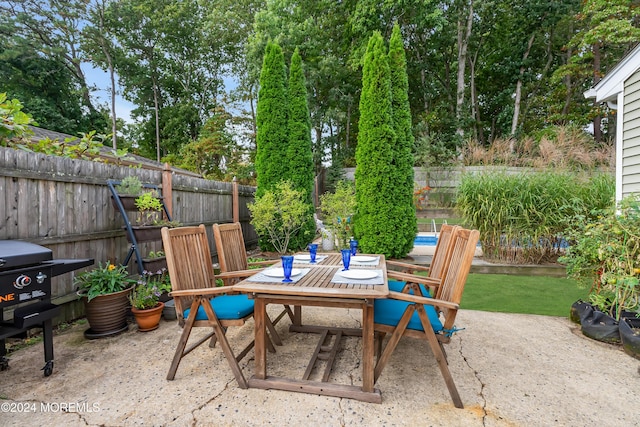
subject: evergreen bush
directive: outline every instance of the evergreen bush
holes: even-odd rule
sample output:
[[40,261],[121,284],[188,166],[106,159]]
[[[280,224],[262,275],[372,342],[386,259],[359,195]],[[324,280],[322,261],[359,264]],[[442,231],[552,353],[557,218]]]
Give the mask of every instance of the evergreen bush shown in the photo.
[[304,249],[314,238],[316,225],[313,214],[315,210],[312,197],[314,185],[314,169],[311,136],[311,128],[309,111],[307,101],[307,91],[301,56],[296,48],[291,59],[288,92],[288,131],[289,139],[286,154],[286,158],[283,163],[287,170],[286,178],[292,183],[293,188],[301,191],[304,196],[304,201],[307,207],[304,224],[296,234],[292,236],[289,245],[292,249]]
[[389,179],[393,184],[393,193],[387,196],[395,202],[392,206],[392,218],[395,230],[395,249],[392,254],[396,257],[402,258],[413,249],[417,228],[416,208],[413,199],[414,182],[413,157],[414,140],[412,132],[411,114],[408,95],[408,81],[404,46],[399,26],[395,23],[389,43],[389,64],[390,68],[393,127],[396,135],[396,142],[392,147],[391,169]]
[[355,234],[363,253],[382,253],[389,257],[400,257],[405,254],[397,247],[396,221],[394,207],[397,201],[393,197],[397,183],[388,178],[394,174],[394,167],[390,161],[393,155],[392,148],[397,140],[392,125],[390,72],[383,39],[379,32],[374,32],[369,41],[364,58],[361,96],[360,101],[360,118],[356,160],[357,164],[355,172],[357,206],[358,210],[355,220]]
[[[268,191],[274,188],[279,181],[286,177],[286,156],[288,141],[286,70],[282,50],[276,43],[269,42],[266,47],[260,78],[260,87],[257,104],[256,119],[257,130],[256,137],[256,153],[255,166],[257,187],[255,197],[257,201]],[[262,250],[271,250],[275,249],[269,240],[262,236],[259,243]]]
[[288,136],[287,117],[288,113],[287,102],[286,73],[283,53],[281,47],[270,41],[266,47],[260,78],[260,85],[256,113],[256,123],[257,127],[256,140],[257,149],[255,163],[257,182],[256,198],[258,198],[268,190],[274,187],[286,174],[284,154],[285,155],[288,142]]

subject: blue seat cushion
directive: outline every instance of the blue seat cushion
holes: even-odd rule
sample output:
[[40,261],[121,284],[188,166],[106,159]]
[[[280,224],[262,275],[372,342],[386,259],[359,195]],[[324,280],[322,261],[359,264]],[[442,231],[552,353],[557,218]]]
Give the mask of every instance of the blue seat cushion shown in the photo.
[[[374,323],[383,324],[393,326],[397,325],[405,310],[411,303],[403,301],[391,299],[376,299],[374,302]],[[433,329],[437,333],[443,330],[443,326],[434,307],[429,305],[424,305],[425,310],[430,321]],[[415,311],[412,316],[407,327],[409,329],[424,331],[417,311]]]
[[[402,290],[406,284],[406,282],[402,281],[392,280],[388,280],[388,286],[390,291],[401,292],[402,292]],[[427,297],[431,297],[431,295],[428,289],[425,285],[421,284],[419,284],[421,291],[423,296]],[[410,289],[409,294],[413,295],[414,293],[412,289]]]
[[[254,301],[249,299],[246,295],[222,295],[209,300],[218,319],[223,320],[239,319],[251,314],[254,310]],[[197,311],[196,316],[196,320],[209,320],[203,306],[200,306]],[[185,319],[187,319],[191,309],[186,309],[183,314]]]

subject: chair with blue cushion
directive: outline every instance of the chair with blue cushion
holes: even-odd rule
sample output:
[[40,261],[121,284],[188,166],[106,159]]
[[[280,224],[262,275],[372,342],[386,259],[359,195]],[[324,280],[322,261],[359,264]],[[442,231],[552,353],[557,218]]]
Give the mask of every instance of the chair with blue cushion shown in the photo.
[[[233,293],[233,286],[217,286],[213,268],[209,244],[204,224],[196,227],[162,228],[163,245],[172,287],[171,295],[174,299],[179,324],[184,328],[167,376],[168,381],[174,379],[181,359],[197,347],[211,338],[209,347],[213,347],[218,341],[240,387],[247,388],[247,384],[238,362],[254,347],[254,340],[236,356],[230,346],[225,334],[229,326],[241,326],[254,314],[254,303],[243,294]],[[193,327],[211,327],[213,331],[188,347],[188,340]],[[228,277],[246,277],[254,272],[241,271],[227,274]]]
[[[460,227],[446,224],[443,224],[439,233],[433,256],[429,266],[418,265],[394,260],[387,260],[386,264],[388,271],[392,270],[399,271],[406,274],[396,273],[395,279],[388,280],[389,291],[401,292],[426,296],[433,295],[440,283],[444,269],[445,263],[448,257],[448,252],[451,248],[452,236]],[[414,272],[425,272],[429,280],[419,284],[412,280]]]
[[[226,277],[228,273],[245,270],[252,268],[254,273],[262,270],[257,269],[278,263],[280,260],[273,260],[249,262],[247,255],[241,224],[237,222],[236,223],[220,224],[212,224],[213,232],[221,274],[218,278]],[[284,310],[270,322],[267,325],[271,337],[276,345],[282,345],[282,342],[274,327],[286,314],[293,321],[294,316],[293,312],[289,306],[284,305]],[[237,278],[223,279],[226,285],[237,283],[240,280]]]
[[[426,340],[437,362],[455,406],[459,408],[464,408],[450,372],[443,345],[450,342],[450,338],[456,330],[454,323],[468,274],[470,270],[480,233],[476,230],[457,229],[452,236],[451,248],[443,267],[442,279],[432,298],[418,295],[391,291],[388,298],[374,300],[374,327],[379,346],[387,333],[391,334],[386,345],[378,358],[374,373],[374,380],[378,379],[402,337],[410,337]],[[410,281],[429,286],[429,277],[415,276]],[[402,273],[397,273],[387,270],[388,277],[395,278]]]

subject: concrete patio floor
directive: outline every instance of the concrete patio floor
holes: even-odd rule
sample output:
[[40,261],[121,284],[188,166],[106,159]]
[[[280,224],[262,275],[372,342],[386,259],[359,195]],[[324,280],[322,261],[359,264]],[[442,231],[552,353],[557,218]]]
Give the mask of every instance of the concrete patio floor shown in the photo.
[[[145,333],[138,332],[134,326],[120,336],[90,341],[82,337],[87,325],[78,324],[54,337],[55,365],[52,376],[43,377],[43,347],[41,343],[17,351],[10,356],[10,369],[0,373],[0,426],[237,426],[272,425],[339,426],[352,425],[377,426],[639,426],[638,409],[640,405],[640,362],[625,354],[620,347],[600,343],[587,338],[566,318],[493,313],[461,310],[457,325],[466,329],[455,335],[447,350],[450,367],[465,406],[463,410],[454,407],[427,343],[406,339],[402,341],[376,385],[382,392],[383,404],[364,403],[353,400],[280,391],[239,388],[218,346],[211,350],[205,344],[184,358],[173,381],[165,379],[181,330],[175,321],[162,321],[159,329]],[[301,377],[317,341],[318,335],[289,333],[287,318],[276,326],[285,344],[268,357],[269,374]],[[359,384],[361,379],[360,342],[359,338],[345,338],[332,381]],[[304,308],[304,322],[309,323],[358,327],[361,320],[361,311],[318,308]],[[229,340],[234,349],[240,349],[253,335],[253,321],[242,327],[229,329]],[[252,376],[253,356],[253,351],[241,363],[245,378]]]

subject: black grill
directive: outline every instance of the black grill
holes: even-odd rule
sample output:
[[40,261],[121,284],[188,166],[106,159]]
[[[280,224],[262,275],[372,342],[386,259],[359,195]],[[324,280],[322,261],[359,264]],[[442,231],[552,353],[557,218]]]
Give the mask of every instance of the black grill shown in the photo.
[[93,264],[94,259],[60,259],[54,260],[50,249],[31,243],[14,240],[0,240],[0,309],[20,304],[14,311],[12,321],[3,320],[0,324],[0,370],[8,369],[8,362],[5,342],[6,338],[23,334],[29,329],[35,327],[41,327],[43,331],[44,354],[45,358],[44,375],[49,376],[53,369],[53,353],[52,320],[59,312],[59,306],[51,303],[51,278]]

